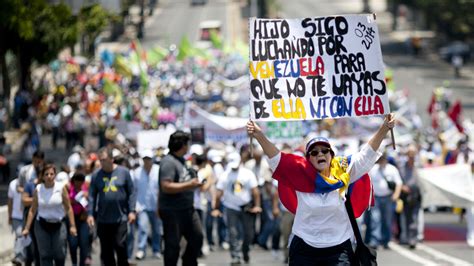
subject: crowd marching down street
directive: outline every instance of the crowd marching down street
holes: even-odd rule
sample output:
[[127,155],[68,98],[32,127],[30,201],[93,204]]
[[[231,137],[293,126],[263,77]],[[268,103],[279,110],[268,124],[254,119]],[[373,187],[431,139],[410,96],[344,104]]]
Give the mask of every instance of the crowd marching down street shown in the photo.
[[[121,54],[103,51],[98,59],[89,61],[78,57],[59,59],[34,72],[34,90],[16,92],[11,118],[0,105],[0,128],[10,124],[16,129],[3,136],[0,154],[0,176],[8,183],[8,220],[15,234],[13,265],[128,265],[151,257],[167,265],[198,265],[198,259],[220,250],[228,250],[230,264],[251,263],[254,249],[264,249],[278,262],[293,265],[354,265],[356,258],[353,248],[357,234],[353,227],[359,227],[367,250],[389,250],[391,241],[414,250],[424,239],[424,210],[443,206],[441,194],[432,194],[440,169],[451,169],[462,177],[471,178],[474,170],[473,136],[474,126],[469,117],[463,117],[461,103],[451,98],[449,84],[433,89],[429,106],[418,106],[412,101],[408,90],[394,90],[388,69],[385,80],[377,80],[377,73],[368,74],[375,89],[377,82],[386,84],[387,103],[378,107],[390,106],[390,112],[354,118],[297,119],[293,122],[269,122],[257,119],[251,113],[258,109],[257,105],[249,107],[249,58],[246,44],[225,48],[213,36],[214,48],[206,50],[193,47],[185,37],[178,47],[144,50],[138,41],[131,42],[128,52]],[[453,207],[467,222],[467,245],[474,247],[474,208],[458,199]],[[49,146],[65,154],[64,164],[53,161],[44,148]],[[357,71],[356,63],[370,64],[369,59],[353,57],[354,62],[336,66]],[[5,155],[12,152],[21,154],[21,164],[12,166]],[[304,106],[295,101],[295,111],[287,116],[303,115]],[[277,101],[266,110],[276,116],[276,109],[285,110]],[[253,87],[257,98],[270,91]],[[94,248],[100,250],[100,262],[92,256]],[[320,112],[306,107],[308,118],[310,111],[315,118]],[[425,124],[421,116],[425,111],[431,119]],[[278,99],[274,82],[272,94]],[[323,93],[320,85],[313,93]],[[259,73],[250,73],[256,81]],[[43,135],[50,135],[45,144]],[[348,210],[355,218],[353,224]]]

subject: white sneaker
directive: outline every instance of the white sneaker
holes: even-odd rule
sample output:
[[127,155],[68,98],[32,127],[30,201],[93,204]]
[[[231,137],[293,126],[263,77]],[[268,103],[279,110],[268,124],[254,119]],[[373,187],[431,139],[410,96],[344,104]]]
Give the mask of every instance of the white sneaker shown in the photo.
[[281,260],[280,252],[277,250],[272,249],[271,252],[272,256],[274,260]]
[[222,244],[221,245],[224,250],[228,250],[230,247],[230,245],[226,242],[222,242]]
[[157,259],[161,259],[162,257],[160,253],[159,252],[155,252],[153,255],[154,258]]
[[136,252],[136,256],[135,256],[137,260],[142,260],[145,256],[145,255],[144,251],[140,250]]

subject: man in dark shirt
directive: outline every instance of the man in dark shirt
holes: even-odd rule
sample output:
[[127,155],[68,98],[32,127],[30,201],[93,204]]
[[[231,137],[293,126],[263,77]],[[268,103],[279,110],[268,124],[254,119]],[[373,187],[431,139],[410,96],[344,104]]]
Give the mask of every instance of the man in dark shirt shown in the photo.
[[[101,164],[101,168],[93,174],[89,190],[89,213],[87,221],[90,227],[95,226],[95,220],[97,220],[97,232],[100,240],[101,254],[101,260],[104,265],[111,265],[128,266],[127,251],[127,223],[134,224],[136,217],[135,210],[136,198],[130,173],[127,168],[114,164],[113,159],[112,150],[107,148],[102,148],[98,154]],[[117,265],[115,259],[114,250],[117,256]]]
[[193,206],[193,198],[194,190],[202,185],[199,181],[195,172],[186,166],[183,156],[188,152],[189,147],[190,135],[182,131],[178,130],[170,136],[168,147],[170,152],[160,161],[159,180],[160,184],[159,203],[158,210],[163,223],[164,239],[164,266],[177,265],[180,251],[180,245],[181,237],[184,236],[187,242],[186,249],[182,257],[183,265],[197,265],[197,259],[203,240],[203,236],[201,224],[199,217]]

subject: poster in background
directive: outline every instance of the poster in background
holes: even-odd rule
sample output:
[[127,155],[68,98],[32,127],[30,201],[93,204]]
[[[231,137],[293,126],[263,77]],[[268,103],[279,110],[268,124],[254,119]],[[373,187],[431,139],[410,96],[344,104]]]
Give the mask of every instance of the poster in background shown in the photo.
[[313,17],[300,19],[266,19],[250,18],[249,23],[250,111],[252,120],[269,121],[309,120],[332,118],[368,116],[386,114],[390,113],[378,30],[373,15],[348,15],[344,16]]
[[202,127],[193,127],[190,129],[191,139],[192,144],[199,144],[204,145],[205,143],[205,128],[201,126]]

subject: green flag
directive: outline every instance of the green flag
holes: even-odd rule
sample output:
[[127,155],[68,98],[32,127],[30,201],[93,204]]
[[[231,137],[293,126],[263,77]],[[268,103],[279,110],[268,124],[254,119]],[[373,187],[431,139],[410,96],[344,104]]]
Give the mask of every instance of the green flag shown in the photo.
[[217,49],[222,50],[224,46],[223,43],[222,39],[216,31],[217,30],[210,30],[210,40],[213,46]]
[[184,38],[183,36],[179,45],[178,51],[177,60],[181,61],[188,57],[192,56],[194,52],[193,49],[192,45],[186,35]]
[[115,72],[121,75],[129,78],[132,76],[132,72],[129,66],[129,64],[128,60],[121,55],[116,55],[114,62],[114,66]]
[[164,59],[168,54],[168,50],[160,46],[156,46],[148,51],[147,54],[147,63],[150,65],[155,65]]

